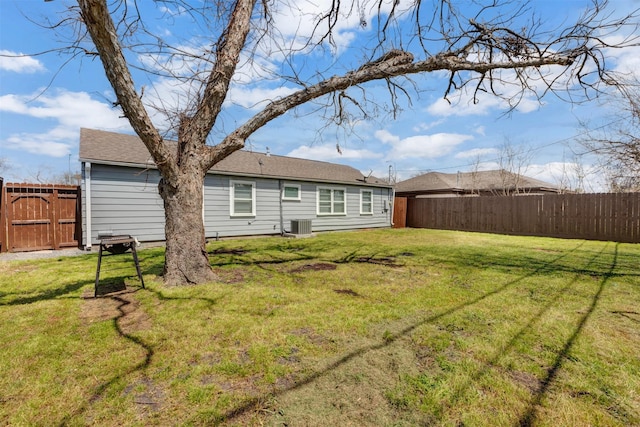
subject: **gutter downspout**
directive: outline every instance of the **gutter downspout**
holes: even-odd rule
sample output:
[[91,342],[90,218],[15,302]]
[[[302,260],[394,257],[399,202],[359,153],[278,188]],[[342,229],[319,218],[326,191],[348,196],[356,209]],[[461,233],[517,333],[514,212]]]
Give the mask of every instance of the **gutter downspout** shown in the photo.
[[278,180],[280,192],[279,190],[279,213],[280,229],[280,233],[283,237],[285,233],[284,229],[283,208],[283,201],[282,203],[284,188],[284,184],[282,180]]
[[91,198],[91,162],[85,162],[84,165],[85,199],[86,227],[86,235],[85,250],[90,251],[92,248],[92,212],[91,205],[92,207]]
[[392,187],[391,190],[391,198],[390,202],[391,206],[390,213],[390,225],[393,229],[394,224],[395,225],[393,220],[394,216],[395,200],[395,187]]
[[[203,180],[202,193],[202,219],[204,232],[205,238],[205,245],[206,245],[207,238],[206,240],[207,233],[206,229],[205,216],[205,190],[206,188]],[[206,174],[205,176],[205,181],[206,179]],[[165,238],[166,240],[166,235]]]

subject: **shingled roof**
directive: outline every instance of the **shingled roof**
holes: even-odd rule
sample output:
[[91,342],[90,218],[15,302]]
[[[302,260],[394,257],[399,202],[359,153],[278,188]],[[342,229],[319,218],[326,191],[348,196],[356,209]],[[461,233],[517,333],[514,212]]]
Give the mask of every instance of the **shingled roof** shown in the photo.
[[[241,150],[235,152],[215,165],[209,172],[213,173],[229,175],[312,181],[390,187],[388,183],[374,177],[365,178],[362,173],[353,167],[326,162],[295,158]],[[137,136],[91,129],[82,128],[80,132],[80,145],[79,156],[81,161],[94,163],[113,164],[136,167],[155,167],[152,158],[143,143]]]
[[453,193],[492,192],[507,190],[514,190],[516,186],[520,192],[535,191],[558,192],[558,188],[551,184],[536,179],[502,170],[490,170],[492,171],[462,172],[449,174],[438,172],[430,172],[401,182],[396,185],[396,193],[399,195]]

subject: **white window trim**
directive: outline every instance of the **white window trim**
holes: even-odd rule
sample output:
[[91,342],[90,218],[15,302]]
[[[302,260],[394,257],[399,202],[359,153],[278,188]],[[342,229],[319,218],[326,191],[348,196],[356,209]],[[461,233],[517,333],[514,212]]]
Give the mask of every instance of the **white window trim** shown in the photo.
[[[374,211],[373,207],[374,203],[374,195],[373,190],[365,189],[361,189],[360,192],[360,214],[363,215],[373,215]],[[370,208],[371,210],[367,212],[363,210],[363,193],[367,192],[371,195],[370,202]]]
[[[249,181],[231,180],[229,181],[230,209],[230,215],[233,217],[256,217],[256,187],[255,182]],[[251,185],[252,190],[251,209],[251,213],[235,213],[235,184]]]
[[[283,186],[282,193],[282,200],[285,201],[301,201],[301,185],[297,184],[289,184],[285,183]],[[285,189],[288,187],[294,187],[298,189],[298,196],[297,198],[287,197],[285,195]]]
[[[318,216],[347,216],[348,209],[347,196],[347,192],[346,188],[342,187],[318,186],[316,189],[316,212]],[[331,190],[331,213],[320,212],[320,190]],[[342,191],[344,195],[344,212],[334,212],[334,203],[335,205],[334,196],[334,191]]]

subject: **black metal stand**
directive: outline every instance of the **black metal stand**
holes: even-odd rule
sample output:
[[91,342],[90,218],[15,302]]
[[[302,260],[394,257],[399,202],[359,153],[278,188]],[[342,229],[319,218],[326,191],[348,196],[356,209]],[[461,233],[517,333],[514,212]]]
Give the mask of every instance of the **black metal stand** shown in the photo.
[[100,242],[94,292],[94,297],[96,297],[99,283],[103,251],[106,251],[113,255],[122,254],[129,250],[131,250],[136,269],[137,275],[142,285],[142,288],[145,288],[143,278],[140,269],[139,262],[136,250],[136,241],[131,235],[117,235],[101,239]]

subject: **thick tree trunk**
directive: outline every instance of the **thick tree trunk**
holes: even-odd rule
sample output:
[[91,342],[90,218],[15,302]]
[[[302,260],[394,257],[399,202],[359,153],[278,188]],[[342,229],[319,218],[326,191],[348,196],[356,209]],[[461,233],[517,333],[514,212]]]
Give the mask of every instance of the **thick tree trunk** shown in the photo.
[[165,216],[166,249],[164,271],[164,279],[166,285],[200,284],[214,281],[216,277],[211,268],[205,246],[205,237],[203,217],[203,186],[205,173],[196,170],[192,170],[187,173],[180,174],[179,183],[175,187],[171,186],[163,179],[159,182],[159,192],[164,202]]

